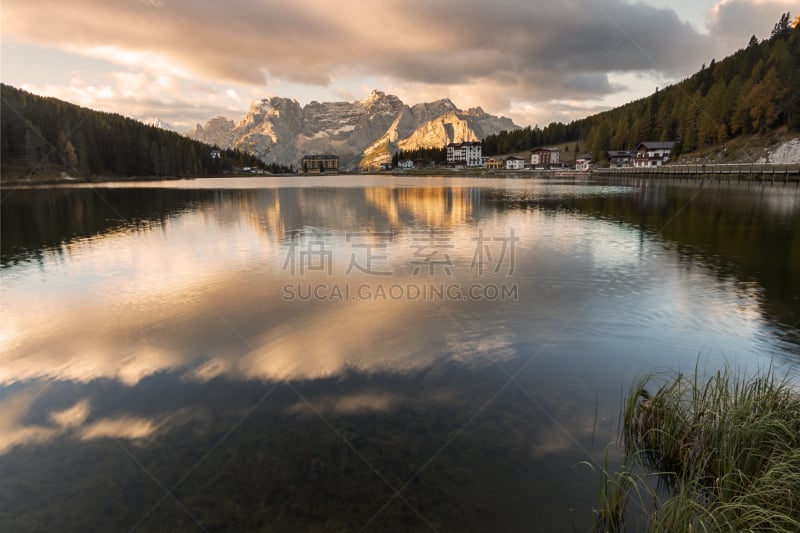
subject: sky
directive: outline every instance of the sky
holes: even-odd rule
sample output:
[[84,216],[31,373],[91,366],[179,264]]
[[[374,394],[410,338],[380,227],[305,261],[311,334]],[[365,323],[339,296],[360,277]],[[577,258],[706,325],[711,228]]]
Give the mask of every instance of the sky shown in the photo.
[[253,100],[278,96],[294,98],[304,105],[312,101],[351,101],[366,98],[373,88],[397,96],[408,105],[449,97],[460,109],[481,106],[486,112],[511,118],[520,126],[572,120],[651,94],[655,89],[687,77],[714,58],[718,60],[746,46],[751,34],[765,39],[783,12],[797,13],[796,0],[568,0],[546,1],[516,0],[225,0],[73,0],[64,3],[41,0],[3,0],[0,12],[0,81],[32,92],[147,121],[156,117],[182,132],[219,114],[240,121]]

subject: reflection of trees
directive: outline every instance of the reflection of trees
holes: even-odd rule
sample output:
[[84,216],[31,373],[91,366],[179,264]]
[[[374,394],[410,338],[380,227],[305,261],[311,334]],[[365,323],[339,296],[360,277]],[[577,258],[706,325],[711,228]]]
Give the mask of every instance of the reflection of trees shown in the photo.
[[484,194],[484,199],[491,197],[492,204],[512,208],[536,208],[548,211],[568,210],[615,222],[619,222],[638,228],[643,235],[676,243],[683,262],[701,262],[722,277],[733,276],[741,282],[755,282],[765,289],[764,310],[781,324],[794,324],[798,319],[797,297],[800,293],[800,211],[800,196],[796,191],[766,187],[707,186],[698,190],[699,183],[689,187],[637,182],[638,189],[632,194],[583,195],[569,194],[551,197],[526,198],[502,191]]
[[90,237],[130,227],[142,228],[158,226],[176,213],[190,209],[213,198],[214,191],[160,189],[101,189],[76,188],[72,189],[33,190],[17,190],[4,204],[0,214],[2,264],[9,264],[38,254],[44,250],[78,239]]

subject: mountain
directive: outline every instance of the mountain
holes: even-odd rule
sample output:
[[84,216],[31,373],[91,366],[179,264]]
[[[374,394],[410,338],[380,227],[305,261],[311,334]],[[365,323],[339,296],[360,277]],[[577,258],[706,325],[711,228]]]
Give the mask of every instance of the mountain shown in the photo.
[[519,129],[510,119],[487,114],[480,107],[461,111],[448,99],[408,106],[397,97],[374,90],[365,99],[352,102],[312,102],[303,107],[296,100],[278,97],[254,101],[245,117],[237,124],[224,117],[216,117],[188,132],[189,137],[225,148],[234,147],[254,154],[266,163],[295,164],[306,153],[332,153],[340,156],[340,166],[345,169],[370,168],[391,160],[392,152],[398,149],[411,150],[417,148],[441,147],[450,142],[471,141],[505,130]]
[[95,111],[53,98],[39,96],[5,84],[0,84],[0,94],[5,109],[14,111],[0,113],[0,175],[7,181],[21,180],[30,181],[68,178],[101,179],[113,177],[177,177],[219,175],[236,167],[260,165],[259,161],[252,156],[237,150],[224,150],[216,157],[212,155],[212,147],[174,132],[152,126],[118,114]]
[[719,61],[712,59],[697,72],[684,80],[656,91],[651,95],[603,112],[565,124],[553,123],[543,128],[537,127],[499,133],[483,138],[483,150],[485,154],[513,153],[544,145],[575,143],[573,151],[591,151],[596,161],[603,161],[607,150],[631,149],[640,141],[677,141],[672,156],[696,157],[706,152],[719,152],[715,162],[756,161],[750,148],[773,135],[795,138],[800,131],[800,31],[800,24],[790,24],[787,12],[775,26],[770,37],[760,42],[754,35],[744,48]]
[[169,123],[164,121],[156,116],[152,116],[154,117],[149,117],[141,121],[144,123],[144,124],[158,128],[171,131],[178,131],[173,125]]

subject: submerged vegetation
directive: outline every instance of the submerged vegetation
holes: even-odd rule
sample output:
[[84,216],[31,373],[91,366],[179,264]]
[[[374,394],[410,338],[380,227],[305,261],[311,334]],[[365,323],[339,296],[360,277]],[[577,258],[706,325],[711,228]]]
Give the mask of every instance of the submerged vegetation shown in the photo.
[[[601,472],[600,507],[595,514],[597,531],[800,531],[800,394],[790,381],[778,378],[772,369],[751,378],[724,370],[705,380],[697,372],[692,376],[680,375],[660,379],[649,374],[634,383],[623,406],[622,439],[625,453],[622,465],[617,473]],[[660,385],[654,394],[648,393],[648,385]],[[626,520],[631,513],[643,525]]]

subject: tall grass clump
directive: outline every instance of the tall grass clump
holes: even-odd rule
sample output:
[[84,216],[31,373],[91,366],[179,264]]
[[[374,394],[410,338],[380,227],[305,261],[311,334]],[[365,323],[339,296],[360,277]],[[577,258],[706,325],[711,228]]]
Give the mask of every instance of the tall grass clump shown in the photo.
[[[735,374],[726,369],[703,379],[696,370],[694,375],[659,376],[649,375],[635,381],[623,405],[621,438],[625,454],[623,469],[628,485],[624,493],[649,492],[647,509],[637,508],[637,515],[644,516],[645,523],[639,529],[653,532],[708,531],[783,531],[800,532],[800,395],[791,382],[777,377],[771,369],[753,377]],[[598,530],[622,530],[611,526],[603,511],[608,509],[607,495],[601,492],[601,503],[596,525]],[[612,506],[618,514],[621,506],[629,510],[631,502],[614,501]],[[617,516],[615,526],[623,523]]]

